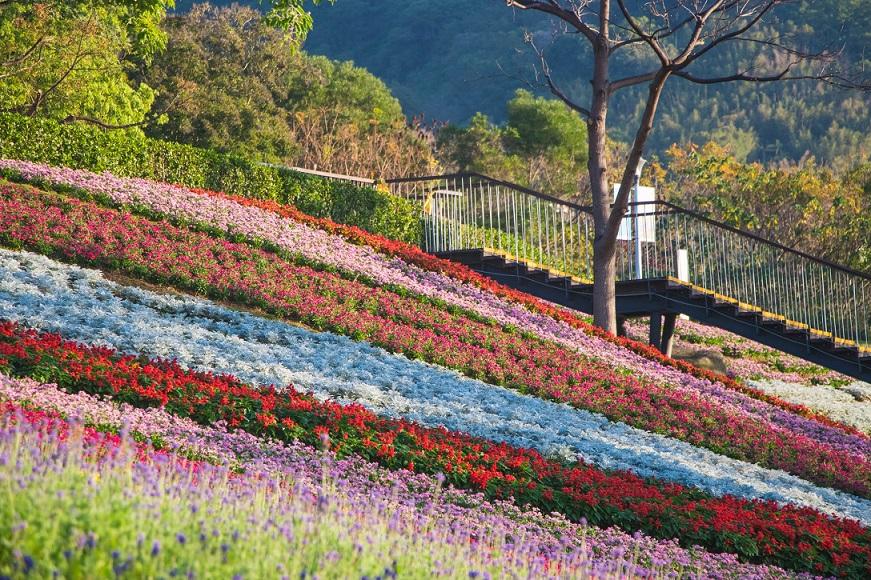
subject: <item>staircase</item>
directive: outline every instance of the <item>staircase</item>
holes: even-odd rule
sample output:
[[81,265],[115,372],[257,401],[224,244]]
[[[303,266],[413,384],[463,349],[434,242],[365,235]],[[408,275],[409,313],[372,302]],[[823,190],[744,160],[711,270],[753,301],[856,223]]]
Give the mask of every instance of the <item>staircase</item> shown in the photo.
[[[628,317],[648,316],[652,314],[685,314],[698,321],[715,326],[860,380],[871,382],[871,350],[853,343],[806,327],[774,314],[751,310],[711,292],[673,278],[651,278],[642,280],[617,281],[617,315]],[[538,268],[496,253],[487,252],[482,249],[437,252],[440,257],[465,264],[474,270],[508,286],[552,302],[587,313],[592,313],[592,284],[577,281],[544,268]]]
[[[624,220],[617,240],[617,315],[628,317],[649,316],[658,323],[662,314],[673,331],[674,315],[683,314],[847,375],[871,382],[871,276],[803,253],[715,221],[675,205],[660,201],[630,205],[630,215]],[[421,204],[424,227],[423,248],[442,257],[465,264],[484,275],[541,298],[588,313],[592,312],[592,208],[569,203],[528,189],[476,174],[450,175],[392,180],[387,183],[393,193]],[[668,342],[657,325],[650,342],[659,346]]]

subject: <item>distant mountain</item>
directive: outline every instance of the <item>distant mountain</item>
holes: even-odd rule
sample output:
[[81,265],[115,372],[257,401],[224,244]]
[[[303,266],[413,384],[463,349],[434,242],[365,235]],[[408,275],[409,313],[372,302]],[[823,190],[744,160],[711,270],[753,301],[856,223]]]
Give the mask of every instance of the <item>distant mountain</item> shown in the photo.
[[[425,114],[426,119],[464,124],[475,112],[482,111],[498,122],[505,117],[505,104],[516,89],[534,82],[534,57],[523,42],[523,30],[531,31],[544,45],[550,42],[551,21],[544,17],[506,8],[503,0],[444,0],[438,3],[425,0],[339,0],[313,9],[316,25],[305,46],[307,51],[340,60],[351,60],[383,79],[402,103],[407,115]],[[753,159],[797,159],[809,152],[824,162],[839,162],[843,159],[871,154],[871,97],[835,90],[812,82],[760,86],[745,84],[714,89],[673,81],[667,89],[651,148],[660,152],[675,142],[716,140],[729,145],[740,155]],[[871,58],[871,3],[866,0],[806,0],[781,11],[777,25],[818,47],[828,39],[837,39],[849,59]],[[577,39],[562,39],[549,48],[553,69],[574,95],[583,95],[590,66],[582,45]],[[611,115],[619,139],[629,140],[633,121],[638,115],[642,92],[627,92],[620,97]],[[753,59],[752,54],[729,53],[717,61],[725,67]],[[644,66],[629,55],[615,67],[614,76]],[[179,1],[178,10],[185,10],[192,2]]]

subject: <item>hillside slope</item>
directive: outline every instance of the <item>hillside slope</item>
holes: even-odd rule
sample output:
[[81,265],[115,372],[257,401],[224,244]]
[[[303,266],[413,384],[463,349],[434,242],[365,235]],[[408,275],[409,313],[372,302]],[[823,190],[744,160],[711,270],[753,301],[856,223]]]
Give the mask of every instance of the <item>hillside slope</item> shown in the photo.
[[[665,359],[641,345],[602,334],[574,316],[475,277],[471,272],[398,243],[269,202],[154,182],[4,160],[4,175],[39,186],[0,182],[0,316],[0,354],[0,373],[59,385],[67,391],[109,395],[139,407],[158,407],[209,426],[217,422],[258,435],[313,445],[327,433],[337,454],[362,456],[387,468],[442,474],[452,485],[593,523],[735,554],[744,562],[776,564],[800,571],[855,575],[871,562],[871,466],[871,440],[853,428],[720,377]],[[30,331],[27,327],[58,332],[60,336]]]

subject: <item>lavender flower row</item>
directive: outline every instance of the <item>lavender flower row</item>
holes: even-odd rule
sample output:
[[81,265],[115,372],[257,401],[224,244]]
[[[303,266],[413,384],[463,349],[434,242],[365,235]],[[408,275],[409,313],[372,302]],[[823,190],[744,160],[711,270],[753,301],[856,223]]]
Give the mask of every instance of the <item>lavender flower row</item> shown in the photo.
[[476,577],[631,577],[647,572],[629,560],[592,562],[587,548],[544,554],[534,552],[508,528],[492,528],[476,536],[477,523],[442,517],[415,506],[399,504],[389,490],[362,499],[350,488],[330,480],[326,474],[312,481],[294,473],[237,475],[227,467],[192,461],[137,445],[124,433],[118,437],[51,417],[42,412],[8,405],[0,407],[0,487],[14,491],[14,501],[0,502],[0,530],[5,548],[0,564],[2,577],[144,577],[231,578],[350,577],[364,575],[461,578]]
[[0,375],[0,399],[60,412],[69,420],[133,432],[161,443],[174,452],[206,459],[212,463],[254,474],[291,475],[294,480],[315,487],[325,477],[352,503],[368,505],[376,498],[388,498],[402,509],[420,512],[427,518],[448,521],[480,539],[499,532],[523,539],[522,545],[516,545],[514,556],[536,561],[541,558],[570,570],[573,563],[588,562],[600,568],[623,566],[628,558],[635,562],[633,572],[642,576],[673,570],[690,577],[709,577],[775,578],[787,576],[787,572],[775,567],[741,563],[731,554],[713,554],[696,547],[686,550],[673,541],[656,540],[639,534],[629,535],[615,528],[604,530],[571,523],[559,514],[546,515],[534,509],[521,509],[510,502],[489,502],[480,494],[450,488],[442,489],[437,478],[405,471],[389,471],[358,458],[339,459],[303,445],[260,439],[243,431],[227,431],[222,424],[205,427],[155,408],[140,409],[83,393],[69,394],[55,387],[27,379],[19,380]]

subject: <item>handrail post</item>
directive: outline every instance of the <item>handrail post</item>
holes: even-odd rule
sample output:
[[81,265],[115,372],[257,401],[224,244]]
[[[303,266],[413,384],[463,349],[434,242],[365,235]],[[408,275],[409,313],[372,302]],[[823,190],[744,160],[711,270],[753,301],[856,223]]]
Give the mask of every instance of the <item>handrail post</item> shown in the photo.
[[632,215],[633,213],[634,235],[634,255],[635,275],[636,279],[641,280],[644,276],[641,251],[642,251],[642,246],[639,214],[638,210],[640,181],[640,171],[636,173],[633,198],[634,199]]

